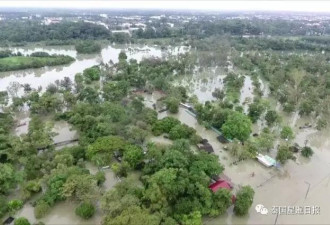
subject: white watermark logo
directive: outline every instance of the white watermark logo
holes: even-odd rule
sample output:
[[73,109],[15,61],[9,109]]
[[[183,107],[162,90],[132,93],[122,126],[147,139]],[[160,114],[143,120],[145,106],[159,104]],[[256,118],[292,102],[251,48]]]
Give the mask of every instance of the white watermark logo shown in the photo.
[[265,205],[259,204],[257,206],[256,204],[255,210],[259,213],[263,215],[267,215],[268,213],[268,209],[265,207],[263,206]]

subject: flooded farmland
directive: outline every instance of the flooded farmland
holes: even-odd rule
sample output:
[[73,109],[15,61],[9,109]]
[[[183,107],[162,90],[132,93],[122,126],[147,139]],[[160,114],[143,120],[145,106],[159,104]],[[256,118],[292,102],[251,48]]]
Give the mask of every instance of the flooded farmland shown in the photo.
[[[177,118],[183,123],[194,128],[201,137],[209,140],[219,158],[220,163],[225,166],[225,174],[230,177],[236,189],[243,185],[251,185],[255,191],[254,203],[250,210],[249,215],[242,217],[238,217],[233,214],[233,207],[229,208],[226,214],[215,218],[205,218],[204,223],[209,225],[224,224],[274,224],[276,220],[278,224],[290,224],[294,223],[309,224],[316,221],[320,224],[328,224],[327,216],[330,211],[329,207],[324,196],[329,196],[330,166],[330,143],[328,137],[329,129],[321,132],[311,128],[299,130],[299,126],[309,121],[305,118],[300,118],[297,112],[287,116],[283,113],[284,122],[290,124],[296,132],[295,142],[302,147],[307,139],[309,145],[315,149],[315,155],[309,160],[297,156],[297,161],[290,161],[281,168],[266,168],[256,161],[248,159],[233,166],[233,160],[229,153],[224,150],[224,145],[218,142],[216,133],[200,125],[195,118],[184,109],[180,108],[179,113],[174,115],[164,112],[159,114],[160,119],[166,116],[172,116]],[[142,47],[138,50],[129,50],[128,45],[121,48],[117,46],[108,46],[102,50],[101,54],[97,55],[80,56],[76,54],[72,47],[65,47],[61,49],[46,48],[24,49],[19,48],[14,50],[29,54],[35,51],[45,51],[58,54],[67,54],[75,57],[76,61],[69,65],[31,70],[1,73],[0,84],[0,90],[5,90],[11,81],[16,81],[22,83],[28,83],[35,88],[40,86],[44,88],[50,83],[67,76],[73,79],[75,74],[83,71],[84,69],[102,62],[117,61],[118,54],[122,49],[126,50],[129,59],[133,58],[139,61],[144,57],[152,56],[159,57],[166,57],[166,53],[155,47]],[[192,76],[187,76],[178,80],[176,84],[186,86],[191,94],[195,94],[201,102],[215,100],[212,94],[215,88],[223,89],[223,80],[225,76],[219,68],[209,71],[197,72]],[[65,201],[57,204],[46,217],[41,220],[47,224],[101,224],[101,213],[99,208],[94,217],[87,221],[82,220],[74,214],[75,202]],[[273,214],[271,209],[275,206],[321,206],[321,214],[312,216],[301,216],[295,215],[285,216]],[[55,143],[76,138],[78,134],[65,122],[55,122],[53,130],[57,134],[54,138]],[[246,75],[244,85],[241,91],[240,103],[243,105],[247,98],[253,99],[253,88],[251,78]],[[106,178],[103,188],[108,191],[119,181],[109,168],[105,170]],[[27,203],[17,215],[27,217],[30,222],[35,222],[32,205]],[[164,95],[155,91],[152,95],[144,94],[146,106],[152,108],[154,103]],[[20,118],[19,123],[24,125],[16,128],[16,134],[20,135],[28,132],[29,117]],[[268,215],[262,215],[257,213],[254,208],[258,204],[263,204],[269,211]],[[162,137],[152,137],[150,141],[163,144],[171,144],[171,141]],[[93,175],[99,170],[90,164],[85,165]],[[174,48],[173,52],[181,52]],[[246,113],[247,106],[244,107]],[[251,176],[252,172],[256,175]]]

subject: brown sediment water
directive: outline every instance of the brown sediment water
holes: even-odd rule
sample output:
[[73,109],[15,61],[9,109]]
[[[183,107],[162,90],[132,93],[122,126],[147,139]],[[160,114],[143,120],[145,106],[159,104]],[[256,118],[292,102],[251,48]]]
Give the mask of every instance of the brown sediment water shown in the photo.
[[[217,141],[215,132],[206,129],[198,123],[194,117],[187,113],[185,109],[180,108],[178,115],[165,112],[160,114],[159,118],[170,116],[177,118],[182,122],[196,129],[197,133],[203,138],[208,139],[220,161],[225,167],[224,173],[230,178],[237,188],[241,185],[251,185],[255,191],[254,201],[248,215],[243,217],[238,217],[233,214],[233,209],[229,208],[226,214],[220,216],[215,218],[205,218],[203,223],[208,225],[229,224],[274,224],[276,219],[276,214],[272,214],[272,206],[294,206],[298,205],[302,206],[315,205],[320,206],[322,214],[319,216],[316,215],[305,221],[304,216],[298,215],[284,216],[278,215],[278,224],[291,224],[298,220],[303,224],[310,224],[311,222],[321,224],[328,224],[330,220],[325,220],[326,216],[330,213],[330,206],[327,204],[329,193],[328,183],[330,174],[330,142],[327,138],[328,130],[320,132],[312,128],[304,129],[300,129],[296,127],[296,136],[294,141],[303,146],[306,139],[315,152],[311,159],[305,159],[298,154],[296,162],[290,160],[283,166],[278,169],[274,168],[267,168],[254,160],[248,160],[240,162],[236,165],[232,165],[233,159],[224,149],[224,145]],[[256,212],[255,207],[258,204],[262,204],[270,210],[267,216]],[[306,120],[302,117],[295,120],[297,124],[303,124]],[[308,184],[310,184],[310,189],[306,201],[305,198],[308,188]],[[252,172],[256,175],[251,177]]]
[[123,50],[127,53],[128,60],[133,59],[140,61],[144,58],[153,57],[163,57],[165,58],[171,55],[176,55],[190,50],[189,48],[183,47],[176,47],[170,48],[166,51],[162,51],[159,47],[140,45],[109,45],[102,49],[101,54],[91,54],[85,55],[77,54],[76,50],[74,50],[73,46],[57,46],[35,47],[33,46],[21,48],[6,48],[15,52],[19,51],[26,55],[39,51],[44,51],[53,54],[59,54],[70,55],[77,60],[67,65],[39,68],[5,72],[0,72],[0,91],[5,91],[11,82],[18,82],[21,84],[30,84],[32,88],[38,88],[40,85],[44,90],[50,83],[54,83],[56,80],[60,80],[68,76],[73,81],[75,74],[80,73],[85,69],[101,63],[108,63],[111,61],[114,63],[118,62],[118,55]]

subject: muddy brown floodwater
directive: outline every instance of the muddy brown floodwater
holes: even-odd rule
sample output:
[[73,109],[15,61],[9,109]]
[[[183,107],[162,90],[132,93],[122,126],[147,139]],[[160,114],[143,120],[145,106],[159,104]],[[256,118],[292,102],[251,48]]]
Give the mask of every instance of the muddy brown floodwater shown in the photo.
[[[35,218],[34,213],[34,208],[31,203],[38,199],[39,195],[35,195],[31,200],[27,202],[24,206],[17,214],[18,217],[26,217],[31,223],[31,224],[36,222],[41,221],[48,225],[64,225],[69,224],[78,225],[82,224],[83,225],[88,225],[92,224],[94,225],[101,224],[102,214],[101,210],[99,206],[99,202],[97,203],[96,212],[92,218],[88,220],[84,220],[77,216],[74,211],[78,204],[77,202],[70,201],[68,200],[56,203],[55,205],[45,217],[39,220]],[[112,188],[120,181],[110,169],[106,169],[102,171],[106,172],[105,173],[106,180],[102,186],[101,191],[104,192]],[[90,172],[91,174],[95,174],[99,171],[97,167],[92,164],[88,162],[84,165]],[[136,176],[136,174],[133,175]]]
[[[34,52],[43,51],[53,54],[62,54],[69,55],[75,58],[77,60],[70,64],[58,66],[14,71],[4,72],[0,72],[0,91],[5,91],[11,82],[18,82],[22,84],[30,84],[32,88],[38,88],[40,85],[44,90],[48,84],[53,83],[57,80],[60,80],[67,77],[74,79],[75,74],[80,73],[85,69],[103,62],[108,64],[111,60],[114,63],[118,62],[118,54],[123,50],[126,52],[128,59],[136,59],[139,63],[143,58],[152,57],[162,57],[166,58],[170,56],[180,54],[189,51],[189,47],[181,46],[171,47],[165,51],[161,50],[159,46],[133,45],[109,45],[102,49],[101,54],[90,54],[86,55],[77,53],[73,46],[52,46],[40,47],[31,46],[20,48],[8,48],[15,52],[19,51],[26,55]],[[1,51],[5,48],[0,48]],[[18,94],[23,94],[22,91]]]
[[[296,113],[289,115],[281,113],[284,119],[282,123],[291,125],[297,133],[294,142],[303,145],[307,139],[309,144],[314,150],[314,154],[311,159],[306,159],[297,154],[297,161],[290,160],[280,168],[265,168],[255,160],[247,160],[234,165],[232,157],[224,149],[224,145],[218,142],[216,133],[198,124],[197,120],[180,107],[179,113],[174,115],[167,112],[159,113],[159,118],[170,116],[176,117],[182,122],[194,128],[201,137],[208,139],[220,161],[225,167],[224,173],[229,176],[235,185],[235,191],[241,185],[251,185],[255,191],[254,201],[248,215],[243,217],[238,217],[233,214],[233,207],[229,208],[225,214],[215,218],[205,218],[203,223],[208,225],[231,224],[235,225],[242,224],[287,224],[329,224],[330,206],[328,202],[330,198],[330,141],[329,136],[330,128],[321,132],[311,128],[300,130],[298,127],[307,122],[314,122],[301,117]],[[5,90],[11,81],[17,81],[23,84],[28,83],[35,88],[39,86],[45,87],[50,83],[58,79],[62,79],[66,76],[73,79],[75,74],[83,71],[84,69],[102,62],[117,61],[118,54],[122,49],[126,50],[129,59],[134,58],[140,61],[143,57],[156,56],[165,56],[172,53],[177,54],[185,49],[170,49],[166,54],[157,47],[137,46],[109,46],[103,49],[100,55],[77,55],[73,47],[53,47],[46,47],[31,49],[17,49],[25,54],[29,54],[35,51],[46,51],[51,53],[66,54],[75,57],[76,61],[69,65],[22,71],[0,73],[0,91]],[[217,69],[204,74],[182,79],[181,84],[185,86],[191,86],[190,93],[196,94],[201,102],[214,99],[211,95],[215,88],[223,88],[221,71]],[[99,208],[96,214],[91,220],[83,221],[74,214],[75,202],[66,201],[57,204],[46,217],[40,220],[48,224],[100,224],[101,214]],[[320,215],[277,215],[272,213],[272,206],[298,206],[302,207],[309,206],[320,206]],[[70,127],[63,123],[56,125],[54,129],[60,133],[55,139],[60,140],[75,137],[75,131],[70,131]],[[247,76],[241,94],[241,101],[253,94],[252,80]],[[33,208],[28,202],[17,215],[27,217],[32,223],[36,221],[33,212]],[[110,170],[105,170],[107,180],[104,186],[104,191],[112,188],[118,180]],[[161,97],[162,93],[156,93],[152,95],[144,95],[146,105],[150,107]],[[256,204],[263,204],[269,211],[267,215],[262,215],[256,212],[255,208]],[[27,133],[27,125],[16,129],[16,134]],[[152,141],[167,144],[168,140],[160,137],[150,139]],[[85,165],[93,174],[97,169],[89,164]],[[28,117],[22,117],[19,122],[28,124]],[[280,111],[280,105],[275,108]],[[255,126],[254,129],[260,128],[260,126]],[[251,177],[252,172],[256,175]]]
[[200,72],[198,68],[195,70],[193,75],[187,75],[180,78],[175,82],[174,81],[174,85],[181,85],[187,89],[190,94],[196,95],[199,101],[199,102],[204,103],[207,101],[217,100],[212,96],[212,92],[217,88],[221,90],[222,90],[224,86],[223,84],[223,80],[226,76],[224,72],[221,68],[216,67],[214,68],[210,68],[204,69]]
[[[330,142],[328,139],[329,129],[322,132],[311,129],[306,129],[300,130],[294,125],[297,134],[295,140],[298,144],[303,145],[306,139],[315,152],[310,160],[298,156],[297,162],[290,160],[285,165],[278,169],[274,168],[267,168],[256,161],[252,160],[248,160],[238,163],[238,165],[232,165],[233,160],[229,153],[223,150],[224,145],[218,142],[216,133],[198,124],[197,120],[184,109],[180,108],[179,113],[174,115],[166,112],[159,114],[159,118],[170,116],[177,118],[182,122],[194,128],[201,137],[208,139],[210,143],[214,148],[215,154],[219,156],[219,162],[225,166],[224,173],[232,179],[236,189],[241,185],[251,185],[255,191],[254,201],[248,215],[243,217],[238,217],[233,214],[233,207],[230,207],[225,214],[215,218],[205,218],[203,223],[208,225],[231,224],[235,225],[240,224],[274,224],[276,219],[276,214],[272,214],[272,206],[317,206],[321,207],[321,215],[291,215],[289,216],[279,215],[277,219],[277,224],[329,224],[330,220],[328,216],[330,213],[330,208],[328,201],[330,194],[330,189],[328,185],[330,178]],[[256,212],[255,207],[258,204],[263,204],[269,211],[268,215],[263,215]],[[303,124],[306,120],[303,118],[296,118],[297,124]],[[251,177],[253,171],[255,176]],[[308,192],[309,183],[310,187]]]

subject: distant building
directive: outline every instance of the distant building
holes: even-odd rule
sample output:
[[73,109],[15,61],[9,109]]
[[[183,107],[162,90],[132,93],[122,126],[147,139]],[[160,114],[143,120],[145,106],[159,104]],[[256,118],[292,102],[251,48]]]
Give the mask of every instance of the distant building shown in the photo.
[[56,18],[45,18],[44,23],[45,25],[56,24],[60,23],[62,20],[62,18],[60,17]]

